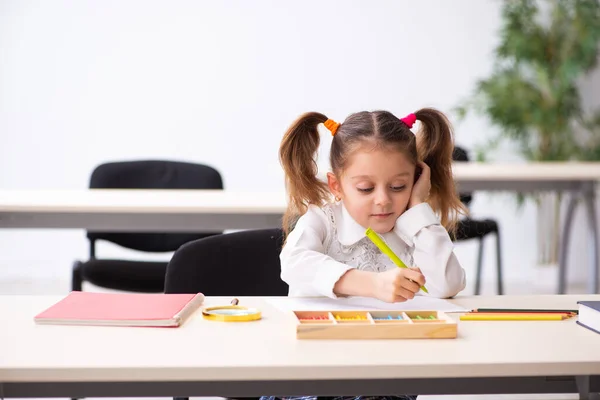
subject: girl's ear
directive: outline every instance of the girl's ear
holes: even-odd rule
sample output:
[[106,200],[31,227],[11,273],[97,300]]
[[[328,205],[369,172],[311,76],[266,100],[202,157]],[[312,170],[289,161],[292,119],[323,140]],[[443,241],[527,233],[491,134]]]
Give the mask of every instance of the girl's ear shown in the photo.
[[337,198],[341,199],[343,194],[340,181],[338,179],[333,173],[329,172],[328,171],[327,176],[328,185],[333,195]]

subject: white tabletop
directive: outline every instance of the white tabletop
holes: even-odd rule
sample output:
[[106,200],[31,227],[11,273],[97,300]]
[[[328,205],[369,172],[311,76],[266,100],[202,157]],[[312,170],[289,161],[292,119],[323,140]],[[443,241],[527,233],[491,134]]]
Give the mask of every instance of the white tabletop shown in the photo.
[[178,232],[216,232],[232,229],[264,229],[280,227],[282,218],[287,202],[285,192],[243,192],[219,190],[186,190],[96,189],[90,190],[0,190],[0,228],[44,228],[85,229],[97,231]]
[[[132,189],[27,190],[5,190],[0,190],[0,228],[34,228],[85,229],[94,231],[153,232],[217,232],[240,229],[264,229],[280,227],[287,204],[287,197],[283,190],[274,192],[262,192],[219,190],[150,190]],[[457,189],[462,193],[479,190],[528,192],[535,191],[571,191],[587,199],[589,204],[594,205],[595,188],[600,176],[600,163],[546,163],[500,164],[456,163],[453,168]]]
[[[110,212],[132,214],[161,213],[246,214],[282,214],[285,210],[287,199],[284,191],[268,192],[234,191],[228,190],[133,190],[129,189],[31,190],[5,190],[0,190],[0,212],[7,213],[13,212],[94,213]],[[470,184],[477,182],[488,190],[490,185],[506,183],[533,185],[538,184],[584,181],[600,181],[600,163],[537,163],[515,164],[457,163],[453,167],[454,177],[458,184]]]
[[[25,296],[0,296],[0,313],[3,322],[0,332],[0,382],[129,381],[243,380],[350,379],[531,376],[550,375],[600,375],[600,336],[575,324],[575,320],[526,322],[459,322],[457,339],[378,340],[350,341],[322,340],[297,340],[292,316],[276,309],[260,298],[241,298],[241,304],[259,307],[263,313],[262,321],[243,323],[224,323],[204,320],[198,312],[180,328],[145,328],[46,326],[33,324],[33,316],[57,301],[61,297]],[[587,299],[600,299],[600,295],[565,296],[483,297],[464,297],[452,301],[467,307],[514,307],[577,308],[576,301]],[[230,298],[208,298],[206,305],[228,304]]]
[[453,172],[455,179],[459,182],[466,182],[474,180],[479,180],[483,178],[492,181],[510,180],[529,181],[557,181],[564,180],[568,181],[579,180],[600,180],[600,163],[596,162],[542,162],[520,163],[484,163],[472,162],[464,163],[458,162],[453,164]]
[[191,213],[216,214],[281,214],[285,211],[286,199],[284,192],[243,192],[224,190],[157,190],[135,189],[85,189],[81,190],[0,190],[0,212],[47,212],[58,213],[62,212],[74,214],[81,213],[99,213],[108,212],[128,214],[163,213],[169,214],[176,213],[182,214]]

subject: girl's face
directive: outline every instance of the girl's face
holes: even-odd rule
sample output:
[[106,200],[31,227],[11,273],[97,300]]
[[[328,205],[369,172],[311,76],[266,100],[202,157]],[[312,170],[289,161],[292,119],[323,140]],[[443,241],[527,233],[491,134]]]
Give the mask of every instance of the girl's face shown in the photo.
[[415,165],[402,153],[396,150],[384,149],[367,150],[363,148],[356,151],[350,157],[341,177],[336,177],[333,173],[328,174],[329,187],[334,195],[341,198],[349,214],[364,228],[371,228],[378,233],[383,234],[392,230],[398,217],[407,209],[415,177]]

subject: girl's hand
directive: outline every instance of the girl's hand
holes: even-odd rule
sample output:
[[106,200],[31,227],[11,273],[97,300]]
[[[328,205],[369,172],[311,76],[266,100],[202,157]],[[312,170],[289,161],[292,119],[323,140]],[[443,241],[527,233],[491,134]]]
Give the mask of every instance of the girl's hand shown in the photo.
[[428,200],[431,187],[430,174],[430,168],[424,162],[420,161],[418,164],[421,169],[421,173],[419,177],[413,187],[410,198],[408,208],[411,208],[416,205],[424,202]]
[[414,297],[415,293],[419,292],[421,286],[425,286],[425,277],[418,268],[394,268],[376,275],[374,289],[375,289],[374,296],[380,300],[391,303],[398,302],[403,302]]

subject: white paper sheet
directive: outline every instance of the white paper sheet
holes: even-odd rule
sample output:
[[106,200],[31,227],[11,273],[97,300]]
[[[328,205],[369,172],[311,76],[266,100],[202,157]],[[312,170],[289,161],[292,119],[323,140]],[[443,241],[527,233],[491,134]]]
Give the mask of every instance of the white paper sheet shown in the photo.
[[334,310],[395,310],[399,311],[412,310],[432,310],[446,312],[468,312],[469,310],[451,303],[447,300],[424,296],[417,296],[411,300],[399,303],[387,303],[373,298],[355,297],[334,299],[326,298],[300,297],[272,298],[266,300],[273,306],[283,311],[311,311]]

